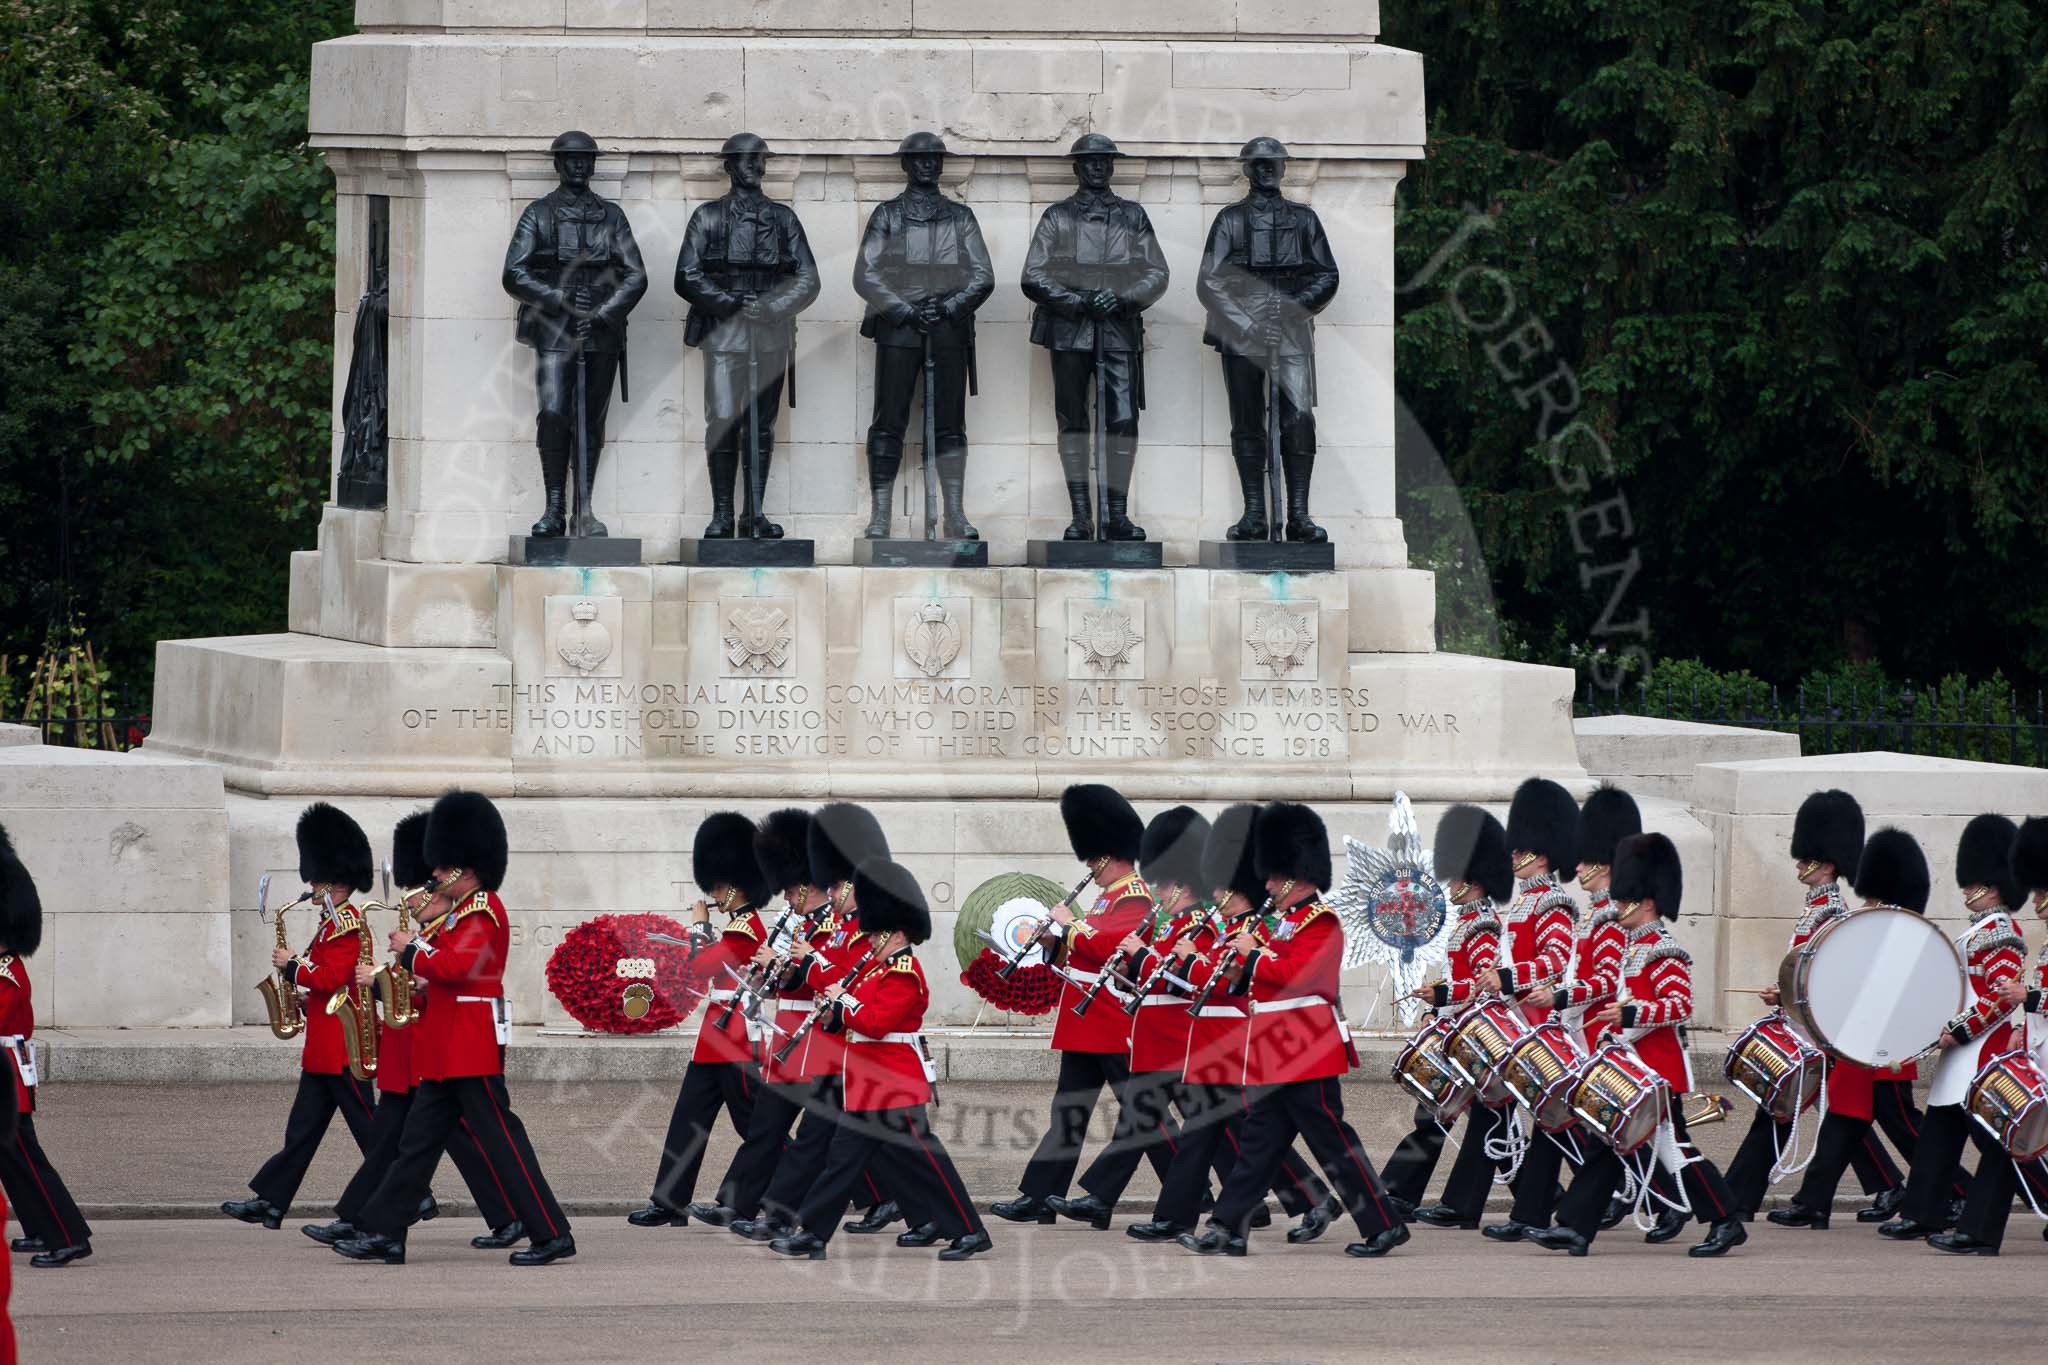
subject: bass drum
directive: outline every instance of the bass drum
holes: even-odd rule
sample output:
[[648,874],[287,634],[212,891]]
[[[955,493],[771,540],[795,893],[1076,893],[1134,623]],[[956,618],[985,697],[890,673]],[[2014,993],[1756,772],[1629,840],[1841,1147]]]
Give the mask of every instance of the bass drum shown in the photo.
[[1968,977],[1962,960],[1948,936],[1922,916],[1903,909],[1877,908],[1855,912],[1830,922],[1783,958],[1779,973],[1780,1008],[1806,1037],[1835,1058],[1882,1069],[1904,1063],[1934,1046],[1944,1027],[1968,1004]]

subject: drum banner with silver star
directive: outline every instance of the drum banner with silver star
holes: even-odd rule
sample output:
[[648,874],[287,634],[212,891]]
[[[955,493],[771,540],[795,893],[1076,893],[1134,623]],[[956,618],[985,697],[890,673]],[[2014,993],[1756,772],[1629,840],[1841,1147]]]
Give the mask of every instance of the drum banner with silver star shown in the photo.
[[1373,847],[1346,835],[1347,868],[1342,882],[1329,899],[1345,929],[1345,969],[1371,964],[1383,965],[1391,977],[1402,1027],[1412,1027],[1421,1015],[1423,1003],[1403,998],[1417,989],[1431,970],[1447,960],[1447,946],[1454,923],[1445,891],[1435,875],[1431,853],[1422,840],[1406,793],[1396,792],[1387,848]]

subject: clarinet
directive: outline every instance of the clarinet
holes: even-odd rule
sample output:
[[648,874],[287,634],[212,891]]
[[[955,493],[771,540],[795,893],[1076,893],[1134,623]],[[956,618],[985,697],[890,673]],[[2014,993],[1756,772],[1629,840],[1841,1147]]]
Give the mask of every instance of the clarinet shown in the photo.
[[[1050,913],[1040,921],[1039,927],[997,971],[998,978],[1006,979],[1022,966],[1024,958],[1040,943],[1046,929],[1053,922]],[[1057,908],[1071,909],[1081,893],[1094,879],[1095,871],[1091,868],[1077,883]]]
[[[714,1025],[720,1031],[726,1029],[739,1005],[742,994],[758,998],[766,982],[771,979],[775,969],[775,962],[787,955],[779,952],[774,960],[758,968],[750,968]],[[809,888],[805,886],[796,901],[786,902],[785,910],[772,927],[766,941],[771,946],[779,939],[800,902],[808,899]]]
[[[775,1052],[773,1059],[777,1065],[784,1064],[811,1030],[831,1007],[832,1002],[821,996],[812,1010],[790,1035],[782,1047]],[[880,944],[871,942],[866,950],[847,973],[846,980],[854,980],[876,955]]]
[[[1239,955],[1234,948],[1226,948],[1217,961],[1215,968],[1210,977],[1191,1001],[1191,1010],[1197,1012],[1203,1007],[1225,975],[1236,965]],[[1265,916],[1277,902],[1277,897],[1271,894],[1249,919],[1256,919]],[[1293,887],[1291,881],[1283,887],[1282,895]]]
[[[1101,968],[1096,980],[1086,988],[1076,1003],[1074,1013],[1077,1018],[1084,1017],[1088,1009],[1113,975],[1121,979],[1129,955],[1120,949]],[[1153,908],[1147,915],[1143,928],[1148,939],[1156,924],[1160,901],[1156,898]],[[1142,983],[1126,983],[1135,986],[1137,993],[1132,996],[1133,1003],[1123,1006],[1126,1012],[1135,1015],[1137,1001],[1143,997]],[[1179,893],[1178,888],[1168,888],[1174,890],[1176,899]]]

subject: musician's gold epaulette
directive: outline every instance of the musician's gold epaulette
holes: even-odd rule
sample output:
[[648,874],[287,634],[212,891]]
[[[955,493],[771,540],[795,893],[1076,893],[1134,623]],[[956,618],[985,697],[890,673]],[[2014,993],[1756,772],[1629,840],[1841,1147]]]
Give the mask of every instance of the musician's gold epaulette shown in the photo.
[[359,912],[351,905],[344,904],[335,908],[333,915],[330,937],[357,931],[363,929],[363,922]]
[[1321,916],[1334,913],[1328,904],[1318,899],[1310,903],[1306,911],[1296,923],[1297,932]]
[[453,911],[446,919],[446,927],[452,927],[466,917],[476,913],[481,913],[491,920],[493,924],[497,924],[497,916],[491,907],[489,894],[482,890],[478,890]]
[[760,940],[761,934],[757,931],[755,919],[750,909],[743,908],[728,913],[732,916],[722,933],[743,935],[749,939]]
[[906,954],[891,960],[889,967],[890,971],[915,975],[919,972],[914,955]]
[[13,971],[13,964],[16,960],[13,954],[0,955],[0,976],[4,976],[7,980],[17,985],[21,984],[19,979]]
[[1461,948],[1474,934],[1491,934],[1497,937],[1502,933],[1502,921],[1488,909],[1467,920],[1460,921],[1454,929],[1449,942],[1449,948]]

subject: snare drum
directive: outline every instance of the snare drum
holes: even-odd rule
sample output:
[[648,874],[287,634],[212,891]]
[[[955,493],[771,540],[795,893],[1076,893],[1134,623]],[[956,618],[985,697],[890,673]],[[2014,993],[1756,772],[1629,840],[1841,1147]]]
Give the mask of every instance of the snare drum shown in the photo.
[[1724,1077],[1779,1122],[1789,1122],[1815,1103],[1826,1080],[1825,1055],[1802,1040],[1780,1012],[1772,1012],[1749,1027],[1732,1046],[1724,1062]]
[[1392,1074],[1397,1083],[1416,1097],[1439,1124],[1448,1125],[1468,1108],[1473,1097],[1473,1089],[1455,1070],[1447,1055],[1446,1042],[1452,1030],[1451,1020],[1433,1017],[1414,1034],[1397,1058]]
[[2026,1051],[2010,1051],[1993,1058],[1981,1068],[1972,1082],[1966,1098],[1966,1111],[2000,1142],[2005,1151],[2017,1161],[2029,1161],[2048,1152],[2048,1082],[2034,1060]]
[[1529,1109],[1539,1130],[1556,1133],[1577,1122],[1570,1103],[1571,1089],[1586,1058],[1562,1023],[1548,1022],[1535,1028],[1515,1044],[1501,1069],[1502,1080],[1516,1099]]
[[1458,1019],[1446,1039],[1446,1057],[1459,1078],[1473,1088],[1480,1103],[1497,1107],[1512,1097],[1500,1075],[1500,1068],[1527,1028],[1511,1004],[1496,998],[1474,1006]]
[[1670,1102],[1669,1084],[1626,1045],[1609,1045],[1594,1054],[1581,1068],[1569,1093],[1572,1112],[1620,1155],[1629,1155],[1651,1141],[1667,1114]]
[[1780,999],[1787,1018],[1818,1046],[1835,1057],[1881,1069],[1902,1063],[1933,1047],[1948,1022],[1970,1001],[1967,972],[1950,938],[1921,915],[1905,910],[1883,907],[1858,911],[1828,923],[1782,960],[1779,976]]

